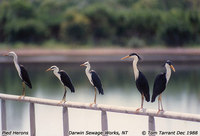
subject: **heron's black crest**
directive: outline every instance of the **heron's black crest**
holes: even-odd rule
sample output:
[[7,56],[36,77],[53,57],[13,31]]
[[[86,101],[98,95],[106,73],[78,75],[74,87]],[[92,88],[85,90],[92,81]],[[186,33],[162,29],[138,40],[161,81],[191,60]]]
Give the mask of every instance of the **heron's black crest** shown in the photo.
[[56,66],[53,66],[49,69],[53,69],[52,70],[56,68]]
[[170,65],[172,65],[172,62],[169,60],[167,60],[162,66],[164,67],[166,63]]
[[134,55],[138,57],[139,60],[141,60],[141,58],[138,54],[134,53],[130,53],[132,54],[129,54],[129,56],[134,56]]
[[166,63],[170,65],[172,65],[172,62],[169,60],[167,60]]

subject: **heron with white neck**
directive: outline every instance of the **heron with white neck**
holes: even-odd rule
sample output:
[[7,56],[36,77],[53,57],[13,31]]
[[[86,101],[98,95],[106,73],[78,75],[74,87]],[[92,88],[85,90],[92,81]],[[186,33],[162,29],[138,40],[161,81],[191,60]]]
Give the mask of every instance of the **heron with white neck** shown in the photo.
[[139,55],[135,53],[133,53],[131,54],[126,56],[120,59],[123,60],[127,58],[132,58],[133,60],[133,67],[134,77],[136,82],[136,86],[138,90],[141,94],[141,107],[136,110],[136,111],[140,111],[138,110],[143,109],[144,97],[146,101],[149,102],[150,100],[149,90],[149,86],[148,82],[146,78],[143,74],[143,73],[138,70],[137,64],[140,59],[141,59]]
[[54,75],[59,79],[61,83],[64,87],[64,91],[65,89],[63,97],[59,104],[67,102],[66,101],[66,95],[67,91],[66,87],[68,87],[71,91],[73,94],[75,91],[75,90],[71,80],[67,73],[63,70],[58,70],[60,69],[56,66],[51,66],[50,68],[45,71],[53,71]]
[[95,90],[95,93],[94,102],[90,105],[95,104],[96,104],[96,97],[97,93],[96,89],[98,89],[100,95],[101,93],[103,96],[104,92],[102,86],[101,81],[99,77],[95,71],[94,70],[90,70],[91,67],[89,62],[88,61],[84,63],[79,66],[86,66],[85,72],[88,78],[90,83],[91,83]]
[[167,60],[165,63],[166,72],[164,73],[162,73],[156,76],[154,83],[153,90],[153,94],[151,100],[151,102],[154,102],[157,96],[159,96],[158,99],[158,114],[161,111],[163,111],[162,101],[162,97],[161,96],[166,87],[169,80],[171,76],[171,68],[175,73],[175,69],[170,60]]
[[32,89],[32,85],[27,71],[24,66],[19,64],[18,61],[18,57],[15,52],[11,51],[13,52],[9,52],[8,54],[5,54],[5,56],[11,56],[13,57],[13,61],[16,69],[18,73],[18,74],[22,81],[22,85],[23,89],[22,90],[22,95],[18,98],[20,99],[25,96],[25,85],[26,85],[31,89]]

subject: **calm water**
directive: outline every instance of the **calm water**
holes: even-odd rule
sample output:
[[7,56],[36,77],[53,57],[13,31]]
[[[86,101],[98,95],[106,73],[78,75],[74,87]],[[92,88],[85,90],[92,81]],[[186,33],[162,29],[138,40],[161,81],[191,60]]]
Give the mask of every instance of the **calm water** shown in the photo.
[[[139,107],[141,102],[139,93],[136,88],[131,63],[122,63],[116,64],[95,64],[91,63],[93,69],[95,69],[101,78],[105,94],[104,96],[97,96],[97,103],[112,105],[126,106],[129,107]],[[179,65],[175,64],[176,72],[171,74],[172,75],[167,88],[163,95],[163,105],[165,110],[190,113],[200,114],[200,71],[199,66]],[[59,100],[62,98],[64,91],[63,87],[58,80],[53,74],[52,72],[45,72],[45,70],[54,64],[38,64],[32,65],[28,64],[24,64],[29,71],[33,87],[33,90],[27,89],[26,95],[36,97]],[[45,106],[41,105],[36,105],[36,118],[37,136],[62,136],[62,108],[60,107]],[[71,78],[77,92],[72,95],[69,91],[67,94],[67,100],[72,101],[89,103],[93,101],[94,95],[94,91],[85,74],[85,68],[78,66],[81,64],[69,64],[61,65],[57,64],[59,67],[67,72]],[[108,128],[112,131],[128,131],[128,136],[141,135],[142,130],[148,130],[148,118],[144,116],[128,115],[112,113],[108,113]],[[97,111],[93,111],[76,109],[69,109],[69,128],[73,131],[101,131],[101,112]],[[24,103],[12,101],[7,101],[7,122],[8,130],[29,131],[29,112],[28,103]],[[10,94],[21,95],[21,83],[13,64],[9,64],[7,65],[2,65],[0,69],[1,76],[0,77],[0,93],[5,93]],[[174,131],[175,130],[198,130],[200,135],[199,127],[199,123],[156,118],[156,130]],[[147,64],[140,64],[139,68],[146,76],[149,82],[151,90],[155,75],[165,70],[161,65],[152,66]],[[157,109],[157,101],[154,103],[144,103],[144,107],[153,109]]]

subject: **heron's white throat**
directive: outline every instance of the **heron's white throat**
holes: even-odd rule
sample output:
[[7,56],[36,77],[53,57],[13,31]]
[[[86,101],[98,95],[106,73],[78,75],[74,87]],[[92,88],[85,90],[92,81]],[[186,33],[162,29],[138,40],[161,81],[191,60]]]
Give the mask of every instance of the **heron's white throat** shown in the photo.
[[59,79],[62,84],[64,83],[61,82],[61,78],[59,73],[57,72],[59,72],[59,68],[57,66],[57,68],[53,70],[54,75]]
[[18,58],[16,54],[12,54],[15,67],[16,67],[16,68],[19,76],[22,80],[20,67],[18,63]]
[[166,71],[166,77],[167,81],[166,84],[167,84],[170,78],[171,74],[171,70],[170,65],[166,63],[165,65]]
[[138,59],[138,57],[134,57],[133,64],[133,68],[135,80],[138,79],[139,73],[139,71],[137,67]]
[[92,76],[90,70],[91,66],[90,68],[90,64],[86,65],[86,67],[85,72],[91,84],[94,86],[92,80]]

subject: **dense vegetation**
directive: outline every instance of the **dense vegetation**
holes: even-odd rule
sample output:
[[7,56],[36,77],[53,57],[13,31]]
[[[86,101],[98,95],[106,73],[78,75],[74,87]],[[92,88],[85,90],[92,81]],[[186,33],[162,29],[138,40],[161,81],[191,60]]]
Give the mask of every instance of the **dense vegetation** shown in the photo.
[[120,0],[1,0],[0,5],[0,43],[14,43],[19,42],[40,44],[50,40],[71,44],[77,44],[84,45],[89,44],[94,45],[116,45],[132,47],[140,47],[148,45],[162,44],[170,46],[177,46],[196,45],[200,44],[200,0]]

